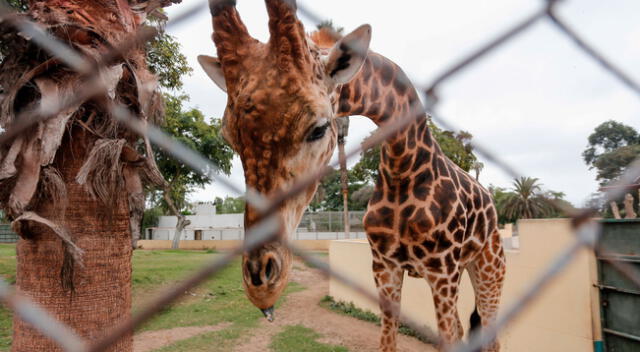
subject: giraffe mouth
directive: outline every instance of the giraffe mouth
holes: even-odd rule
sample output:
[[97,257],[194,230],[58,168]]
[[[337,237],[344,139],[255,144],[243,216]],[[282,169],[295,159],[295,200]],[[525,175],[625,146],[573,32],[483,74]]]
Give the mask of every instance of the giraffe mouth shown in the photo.
[[273,322],[275,319],[274,307],[272,306],[270,307],[265,309],[261,309],[261,310],[265,317],[269,322]]

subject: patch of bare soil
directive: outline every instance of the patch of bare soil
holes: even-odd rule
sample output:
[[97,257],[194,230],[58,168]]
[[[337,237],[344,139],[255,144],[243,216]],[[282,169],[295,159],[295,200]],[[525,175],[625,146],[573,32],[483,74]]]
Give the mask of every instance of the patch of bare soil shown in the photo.
[[[329,293],[329,282],[319,270],[306,267],[303,263],[297,262],[292,273],[292,281],[298,282],[307,289],[288,295],[285,302],[275,313],[275,321],[270,323],[264,319],[258,328],[252,331],[252,335],[243,344],[235,346],[234,351],[241,352],[257,352],[268,351],[273,336],[280,332],[286,326],[300,324],[323,335],[322,343],[345,346],[351,351],[378,351],[379,327],[374,324],[331,312],[319,306],[320,300]],[[436,351],[433,346],[425,344],[414,338],[398,334],[398,351]]]
[[178,341],[193,337],[203,333],[222,330],[232,325],[228,323],[220,323],[220,324],[209,326],[179,327],[170,329],[151,331],[147,331],[134,335],[134,339],[133,352],[146,352],[155,350],[172,344]]

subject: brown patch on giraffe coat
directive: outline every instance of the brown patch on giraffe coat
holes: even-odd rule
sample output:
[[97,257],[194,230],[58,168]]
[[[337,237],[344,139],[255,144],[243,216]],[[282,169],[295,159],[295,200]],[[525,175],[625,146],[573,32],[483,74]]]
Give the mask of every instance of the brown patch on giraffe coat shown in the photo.
[[378,233],[372,232],[369,234],[368,232],[368,238],[372,247],[376,249],[379,253],[383,255],[387,253],[391,246],[397,242],[393,237],[394,236],[384,233]]

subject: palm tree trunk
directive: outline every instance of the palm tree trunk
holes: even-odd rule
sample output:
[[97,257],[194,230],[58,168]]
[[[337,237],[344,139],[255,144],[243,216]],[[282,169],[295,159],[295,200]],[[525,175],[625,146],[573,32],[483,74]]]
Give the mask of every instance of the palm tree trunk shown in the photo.
[[[8,214],[21,237],[17,245],[17,288],[59,320],[72,328],[82,337],[93,341],[130,316],[131,306],[132,208],[129,186],[142,190],[136,161],[144,160],[135,153],[138,137],[118,125],[106,111],[102,103],[125,102],[130,111],[142,120],[158,121],[160,101],[155,93],[156,81],[146,67],[144,48],[135,44],[131,50],[111,60],[101,76],[110,93],[83,102],[42,122],[11,142],[11,149],[0,148],[0,157],[4,173],[0,172],[0,205]],[[30,20],[35,20],[41,28],[60,40],[74,46],[90,59],[97,59],[114,46],[118,46],[137,30],[144,19],[144,11],[158,9],[139,5],[134,12],[126,0],[29,0]],[[54,64],[58,59],[49,56],[27,37],[3,26],[3,45],[9,46],[8,54],[2,61],[0,81],[8,93],[0,97],[3,107],[0,123],[7,131],[19,112],[30,106],[46,105],[78,93],[83,85],[84,77],[63,65]],[[15,316],[12,351],[59,351],[60,347]],[[128,335],[109,350],[118,351],[132,351],[132,338]],[[124,143],[135,154],[132,160],[123,157]],[[34,221],[35,217],[53,225],[48,227]],[[19,159],[10,153],[14,148],[19,151]],[[47,172],[56,176],[48,181]]]
[[338,135],[337,141],[338,145],[341,180],[343,199],[343,219],[345,238],[350,238],[350,228],[348,204],[348,178],[346,162],[345,145],[345,139],[348,134],[349,124],[349,117],[344,117],[337,119]]
[[346,163],[345,147],[344,143],[338,143],[340,168],[343,199],[343,217],[345,238],[350,238],[350,223],[349,219],[348,198],[348,179]]
[[[68,265],[61,240],[47,227],[40,225],[30,225],[25,228],[17,245],[17,286],[21,292],[28,296],[58,319],[71,327],[84,338],[95,339],[120,321],[129,317],[131,306],[131,258],[132,252],[129,213],[126,197],[119,197],[114,208],[107,213],[103,204],[89,195],[84,187],[76,183],[76,177],[95,139],[77,128],[72,131],[72,137],[65,137],[53,165],[59,170],[67,189],[68,205],[62,221],[69,231],[74,242],[84,251],[82,267],[78,262],[71,269],[72,287],[64,287],[63,266]],[[52,342],[15,316],[12,351],[56,351],[61,350]],[[47,218],[56,218],[56,204],[49,200],[40,200],[35,212]],[[129,337],[117,342],[112,351],[131,351],[133,340]]]

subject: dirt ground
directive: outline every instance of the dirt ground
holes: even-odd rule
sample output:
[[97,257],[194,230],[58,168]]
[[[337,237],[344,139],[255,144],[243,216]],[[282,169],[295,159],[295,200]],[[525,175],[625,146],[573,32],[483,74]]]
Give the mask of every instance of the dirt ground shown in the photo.
[[[318,305],[319,301],[329,293],[329,281],[316,269],[309,268],[299,262],[295,262],[292,280],[306,287],[308,289],[288,295],[286,302],[276,311],[276,318],[274,322],[262,321],[259,328],[253,331],[253,336],[241,345],[236,346],[235,351],[251,352],[266,351],[273,336],[282,330],[285,326],[299,324],[312,329],[324,336],[318,341],[329,344],[346,346],[351,351],[378,351],[379,327],[371,323],[358,320],[354,318],[334,313]],[[398,335],[398,351],[435,351],[435,347],[423,343],[414,338],[403,335]]]
[[[316,269],[309,268],[300,262],[295,262],[291,280],[302,284],[307,289],[288,295],[285,303],[276,311],[276,319],[271,324],[264,318],[257,329],[252,330],[251,335],[245,342],[235,347],[234,351],[251,352],[268,351],[272,338],[286,326],[299,324],[314,330],[324,337],[318,340],[323,343],[346,346],[351,351],[377,351],[379,327],[371,323],[331,312],[319,306],[318,302],[329,292],[329,284],[327,279]],[[219,324],[214,326],[179,328],[141,333],[134,337],[134,352],[145,352],[169,345],[179,340],[189,338],[205,332],[225,329],[225,324]],[[398,334],[398,351],[435,351],[434,347],[423,343],[413,338]]]
[[133,348],[134,352],[149,352],[172,344],[178,341],[198,335],[203,333],[216,331],[224,329],[231,324],[222,323],[212,326],[180,327],[171,329],[151,331],[142,332],[134,336],[134,344]]

